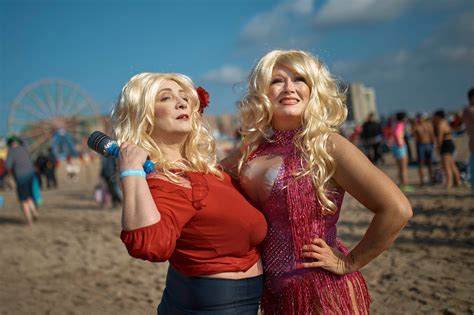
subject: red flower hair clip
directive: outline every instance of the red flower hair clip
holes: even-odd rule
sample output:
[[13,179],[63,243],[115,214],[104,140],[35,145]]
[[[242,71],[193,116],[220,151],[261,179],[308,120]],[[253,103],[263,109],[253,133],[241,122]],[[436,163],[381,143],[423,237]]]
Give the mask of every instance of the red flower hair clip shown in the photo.
[[203,114],[205,108],[208,106],[209,102],[209,94],[204,88],[200,87],[199,86],[196,90],[198,95],[199,101],[199,113],[202,114]]

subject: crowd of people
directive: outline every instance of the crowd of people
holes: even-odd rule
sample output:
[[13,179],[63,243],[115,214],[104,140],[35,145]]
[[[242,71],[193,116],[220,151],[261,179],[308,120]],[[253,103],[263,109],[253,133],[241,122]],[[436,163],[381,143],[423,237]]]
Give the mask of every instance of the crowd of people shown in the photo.
[[[418,181],[420,186],[442,184],[447,188],[455,187],[473,177],[466,172],[473,167],[467,167],[467,162],[456,158],[456,147],[454,138],[466,132],[471,140],[472,133],[468,106],[463,114],[452,114],[448,116],[444,110],[437,110],[430,115],[426,113],[419,113],[412,117],[407,117],[407,113],[399,112],[389,117],[377,118],[374,113],[370,113],[364,123],[355,127],[353,133],[346,136],[358,146],[375,165],[385,165],[386,154],[392,155],[398,167],[398,183],[402,191],[409,192],[414,190],[413,185],[409,184],[408,171],[409,166],[418,166]],[[472,97],[468,96],[470,103]]]
[[[43,197],[42,190],[52,190],[58,188],[57,169],[60,163],[64,163],[65,181],[74,183],[78,181],[79,174],[81,170],[81,162],[76,158],[69,155],[63,162],[57,159],[52,147],[38,153],[32,158],[28,148],[19,136],[11,135],[6,140],[8,150],[6,160],[0,158],[0,189],[5,191],[16,190],[18,200],[26,221],[27,225],[32,225],[38,218],[38,209],[43,203]],[[96,200],[99,206],[104,209],[110,207],[116,208],[121,205],[122,198],[121,194],[121,190],[115,175],[116,171],[115,160],[112,158],[103,160],[98,181],[100,196],[96,196]],[[4,198],[0,194],[2,205]]]

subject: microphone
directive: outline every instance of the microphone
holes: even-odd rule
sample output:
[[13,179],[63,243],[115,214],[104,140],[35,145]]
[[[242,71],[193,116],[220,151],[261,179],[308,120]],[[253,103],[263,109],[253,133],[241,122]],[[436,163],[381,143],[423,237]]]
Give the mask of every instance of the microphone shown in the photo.
[[[87,141],[88,147],[94,151],[106,157],[118,157],[120,150],[117,142],[105,134],[99,131],[94,131],[89,137]],[[147,160],[143,166],[144,170],[147,174],[151,173],[155,168],[154,162]]]

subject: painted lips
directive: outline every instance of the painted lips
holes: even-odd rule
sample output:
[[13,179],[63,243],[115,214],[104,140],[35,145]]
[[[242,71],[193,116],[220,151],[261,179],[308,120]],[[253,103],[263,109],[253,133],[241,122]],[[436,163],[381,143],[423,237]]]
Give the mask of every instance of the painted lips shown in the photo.
[[285,97],[281,99],[280,102],[283,105],[294,105],[298,103],[299,101],[299,99],[293,98]]
[[188,120],[189,118],[190,117],[186,114],[181,114],[183,115],[180,115],[175,119],[180,120]]

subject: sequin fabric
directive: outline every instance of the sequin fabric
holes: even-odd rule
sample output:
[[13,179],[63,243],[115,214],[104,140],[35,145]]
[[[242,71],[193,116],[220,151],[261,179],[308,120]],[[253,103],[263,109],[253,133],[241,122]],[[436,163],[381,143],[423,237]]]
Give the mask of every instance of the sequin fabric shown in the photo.
[[[294,137],[298,130],[292,131],[275,131],[271,140],[259,146],[250,156],[247,163],[260,156],[282,156],[283,160],[268,198],[260,207],[266,218],[268,225],[267,235],[262,244],[262,255],[265,273],[265,286],[262,298],[262,309],[264,314],[369,314],[370,299],[365,282],[360,272],[340,276],[319,268],[303,268],[301,264],[309,259],[302,257],[302,246],[310,243],[310,240],[316,237],[322,238],[331,246],[337,247],[343,253],[349,252],[336,237],[337,231],[336,227],[344,194],[342,189],[333,189],[328,194],[337,207],[335,214],[323,214],[322,209],[317,201],[310,177],[295,178],[293,174],[302,168],[302,158],[294,146]],[[244,190],[252,189],[251,186],[243,186]]]

